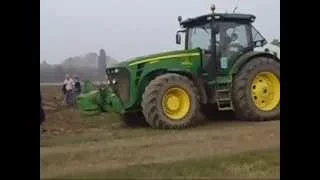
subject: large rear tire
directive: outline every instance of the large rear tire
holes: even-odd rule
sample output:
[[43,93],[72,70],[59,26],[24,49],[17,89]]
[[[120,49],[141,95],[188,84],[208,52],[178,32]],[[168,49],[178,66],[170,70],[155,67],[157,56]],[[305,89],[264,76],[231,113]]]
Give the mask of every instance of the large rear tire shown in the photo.
[[142,111],[147,122],[151,127],[164,129],[166,128],[175,129],[182,128],[186,128],[194,124],[199,116],[200,108],[199,99],[200,99],[198,91],[194,84],[191,80],[184,76],[172,73],[168,73],[157,77],[149,83],[144,92],[142,102]]
[[236,115],[241,119],[248,120],[262,121],[269,120],[274,120],[280,118],[280,64],[274,60],[266,57],[258,57],[253,59],[244,66],[234,78],[233,87],[233,101],[235,108]]

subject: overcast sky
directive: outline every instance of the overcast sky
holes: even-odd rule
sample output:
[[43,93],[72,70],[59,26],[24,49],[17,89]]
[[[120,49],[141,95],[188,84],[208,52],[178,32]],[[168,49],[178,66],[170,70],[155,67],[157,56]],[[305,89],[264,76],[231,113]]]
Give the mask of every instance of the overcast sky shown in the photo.
[[[231,12],[238,0],[129,0],[41,0],[40,35],[41,58],[40,61],[45,60],[50,63],[60,63],[63,59],[73,56],[82,55],[88,52],[99,52],[99,48],[104,48],[109,55],[120,61],[132,57],[170,50],[174,50],[184,48],[175,44],[175,33],[178,28],[177,16],[181,15],[183,19],[209,13],[211,3],[215,1],[216,7],[216,12]],[[269,41],[275,38],[280,38],[280,0],[239,0],[239,7],[237,12],[254,14],[257,18],[254,24],[257,28]]]

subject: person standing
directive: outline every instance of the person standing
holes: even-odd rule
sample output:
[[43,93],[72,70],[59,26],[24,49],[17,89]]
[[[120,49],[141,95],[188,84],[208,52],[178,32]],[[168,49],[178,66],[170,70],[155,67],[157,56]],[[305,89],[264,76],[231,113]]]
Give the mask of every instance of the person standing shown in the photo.
[[73,90],[74,94],[74,104],[76,104],[77,97],[80,95],[81,91],[81,83],[78,76],[74,76],[74,92]]
[[69,78],[71,77],[67,74],[66,73],[66,77],[63,84],[65,88],[65,103],[70,106],[74,105],[73,104],[73,94],[74,82],[72,78]]

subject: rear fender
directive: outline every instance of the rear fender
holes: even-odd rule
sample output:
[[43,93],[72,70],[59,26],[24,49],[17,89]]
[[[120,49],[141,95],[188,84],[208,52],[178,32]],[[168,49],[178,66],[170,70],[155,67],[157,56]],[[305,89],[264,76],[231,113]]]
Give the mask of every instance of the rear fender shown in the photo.
[[237,74],[242,67],[246,64],[253,59],[257,57],[267,57],[273,59],[278,62],[280,63],[280,59],[278,58],[274,55],[269,53],[263,52],[250,52],[243,55],[237,60],[236,61],[233,65],[230,71],[230,75],[232,75]]

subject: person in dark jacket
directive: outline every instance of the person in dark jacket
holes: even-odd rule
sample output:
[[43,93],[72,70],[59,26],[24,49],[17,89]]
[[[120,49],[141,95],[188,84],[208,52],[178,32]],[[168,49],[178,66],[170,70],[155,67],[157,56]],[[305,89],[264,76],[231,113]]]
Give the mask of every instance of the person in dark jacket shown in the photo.
[[46,116],[45,118],[45,113],[42,107],[42,100],[41,91],[40,94],[40,127],[41,125],[45,120]]
[[81,85],[82,87],[80,80],[78,76],[74,76],[74,82],[73,97],[73,105],[76,105],[77,99],[77,98],[81,93],[82,89]]
[[78,76],[75,76],[74,79],[74,84],[75,82],[74,89],[75,92],[78,96],[81,92],[81,88],[82,90],[81,83]]

